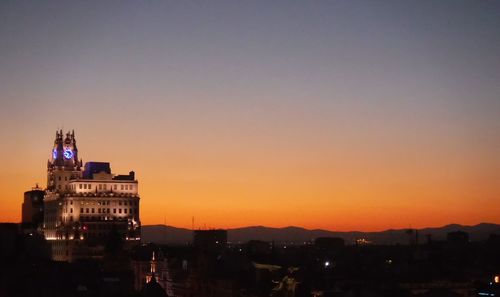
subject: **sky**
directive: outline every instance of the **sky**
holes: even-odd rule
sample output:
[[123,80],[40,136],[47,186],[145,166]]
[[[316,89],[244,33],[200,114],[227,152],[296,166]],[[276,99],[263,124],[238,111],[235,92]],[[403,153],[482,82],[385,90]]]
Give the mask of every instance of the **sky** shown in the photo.
[[74,129],[82,161],[109,161],[115,174],[134,170],[139,181],[142,224],[163,224],[191,228],[193,216],[195,228],[230,228],[254,225],[280,227],[289,225],[342,231],[437,226],[450,223],[475,224],[482,222],[500,223],[500,1],[435,1],[153,1],[0,1],[0,202],[0,222],[20,222],[23,192],[38,184],[46,186],[46,168],[57,129]]

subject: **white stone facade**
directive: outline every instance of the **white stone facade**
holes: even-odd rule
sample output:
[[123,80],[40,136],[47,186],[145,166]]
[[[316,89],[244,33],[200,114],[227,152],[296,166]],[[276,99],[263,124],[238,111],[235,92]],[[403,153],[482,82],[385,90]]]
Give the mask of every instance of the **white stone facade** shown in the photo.
[[62,131],[57,131],[52,156],[48,163],[48,177],[46,193],[44,199],[45,208],[43,230],[45,238],[52,243],[53,260],[72,261],[79,258],[97,258],[102,257],[107,237],[111,231],[118,232],[125,242],[132,244],[140,242],[140,227],[138,183],[133,172],[128,175],[122,175],[116,176],[111,173],[109,163],[91,162],[85,164],[85,170],[82,170],[82,161],[77,159],[78,153],[74,133],[67,133],[64,140]]

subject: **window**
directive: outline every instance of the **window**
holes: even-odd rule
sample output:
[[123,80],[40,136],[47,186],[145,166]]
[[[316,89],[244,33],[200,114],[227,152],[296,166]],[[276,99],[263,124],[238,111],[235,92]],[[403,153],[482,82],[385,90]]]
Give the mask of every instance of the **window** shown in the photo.
[[125,185],[125,190],[128,190],[128,185]]
[[119,205],[121,206],[122,205],[122,201],[119,201]]
[[120,215],[122,213],[122,209],[120,207],[119,211]]
[[92,213],[95,213],[95,209],[93,207],[92,209]]
[[101,213],[101,208],[98,208],[98,213]]
[[120,188],[122,191],[124,189],[124,185],[122,184]]
[[73,201],[71,199],[70,204],[71,205],[73,205]]
[[65,181],[69,180],[68,179],[66,175],[65,177]]
[[110,208],[107,208],[107,213],[110,213]]
[[117,185],[115,185],[117,184],[113,185],[113,189],[116,190],[117,190]]
[[124,201],[124,205],[126,206],[127,205],[127,201]]
[[84,184],[84,189],[87,189],[87,184]]
[[70,208],[70,213],[73,213],[73,208]]
[[113,213],[116,213],[116,208],[113,208]]
[[127,209],[125,207],[124,211],[125,215],[127,213]]
[[98,186],[99,190],[102,190],[102,184],[99,184]]
[[80,213],[84,213],[84,208],[81,208],[80,211]]
[[133,185],[130,185],[129,188],[131,190],[133,190]]
[[88,184],[88,189],[91,189],[91,184]]
[[86,208],[86,213],[89,213],[89,208]]
[[79,184],[79,189],[82,189],[82,184]]
[[58,176],[58,180],[61,181],[61,176]]
[[104,184],[103,187],[104,190],[107,190],[107,184]]

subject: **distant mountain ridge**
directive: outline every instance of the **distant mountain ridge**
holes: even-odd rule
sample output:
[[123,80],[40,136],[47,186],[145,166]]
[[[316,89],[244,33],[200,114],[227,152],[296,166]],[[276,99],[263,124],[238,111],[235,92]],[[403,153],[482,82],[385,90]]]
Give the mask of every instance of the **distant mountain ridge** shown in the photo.
[[[298,243],[311,241],[318,237],[339,237],[344,239],[347,244],[354,243],[356,239],[363,238],[378,244],[408,244],[410,239],[406,229],[391,229],[383,231],[374,232],[352,231],[345,232],[316,229],[311,230],[294,226],[280,228],[276,228],[261,226],[251,226],[240,228],[228,229],[228,241],[242,243],[252,240],[256,240],[282,242],[293,242]],[[476,225],[471,226],[455,224],[451,224],[440,227],[433,227],[417,229],[419,242],[426,242],[429,235],[433,240],[445,240],[447,233],[455,231],[463,231],[469,233],[469,237],[471,241],[476,241],[485,240],[493,233],[500,234],[500,225],[491,223],[481,223]],[[142,227],[142,238],[144,242],[152,242],[164,244],[187,244],[191,242],[192,238],[192,230],[163,225],[147,225]],[[411,238],[416,238],[414,233]]]

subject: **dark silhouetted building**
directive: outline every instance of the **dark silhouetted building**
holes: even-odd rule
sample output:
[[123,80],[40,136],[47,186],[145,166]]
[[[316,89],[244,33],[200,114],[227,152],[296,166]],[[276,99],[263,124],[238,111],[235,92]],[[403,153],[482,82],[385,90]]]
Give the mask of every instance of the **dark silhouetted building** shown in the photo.
[[465,244],[469,242],[469,237],[468,233],[461,231],[456,231],[454,232],[449,232],[447,235],[447,242],[451,243],[452,244]]
[[316,248],[325,250],[336,249],[340,249],[344,247],[345,246],[345,242],[342,238],[332,237],[319,237],[315,239],[314,244]]
[[18,239],[20,235],[20,225],[15,223],[0,223],[0,260],[5,259],[14,255],[18,244]]
[[24,200],[22,204],[22,222],[24,228],[30,228],[37,229],[38,227],[42,227],[44,216],[44,201],[43,201],[45,193],[37,184],[33,189],[24,193]]
[[213,230],[195,230],[193,236],[193,245],[197,248],[208,250],[217,250],[225,248],[227,245],[227,230],[219,229],[215,229]]

